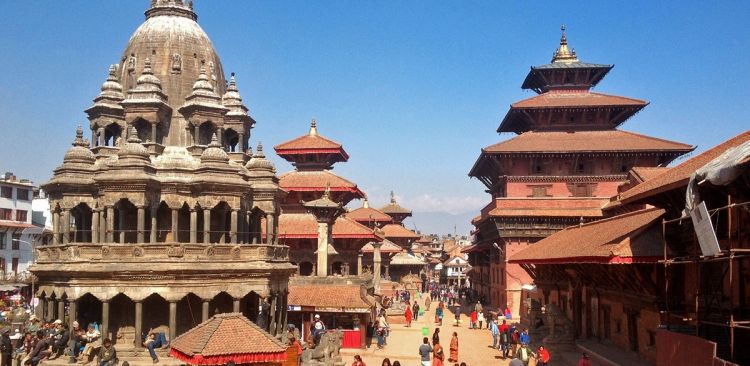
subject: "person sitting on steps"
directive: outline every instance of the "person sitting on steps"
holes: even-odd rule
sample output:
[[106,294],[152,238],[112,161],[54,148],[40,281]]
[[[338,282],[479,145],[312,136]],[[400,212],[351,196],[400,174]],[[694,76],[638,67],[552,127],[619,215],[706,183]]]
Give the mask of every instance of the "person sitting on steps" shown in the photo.
[[162,331],[158,333],[151,331],[148,335],[146,339],[143,344],[148,350],[154,364],[159,362],[158,356],[155,351],[156,348],[167,348],[169,345],[166,336]]

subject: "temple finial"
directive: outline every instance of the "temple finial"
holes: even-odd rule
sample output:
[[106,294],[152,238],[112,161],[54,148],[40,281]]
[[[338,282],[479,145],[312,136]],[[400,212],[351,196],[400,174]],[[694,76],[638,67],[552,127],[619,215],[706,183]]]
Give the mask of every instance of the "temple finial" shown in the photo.
[[568,44],[566,32],[566,27],[564,24],[560,26],[561,31],[561,35],[559,47],[553,55],[552,63],[571,63],[579,61],[574,50],[572,51],[569,49]]
[[367,198],[364,198],[363,205],[362,207],[365,208],[369,208],[370,206],[369,207],[369,202]]
[[317,123],[315,118],[313,118],[311,122],[309,133],[310,136],[317,136],[318,134],[317,127]]
[[256,148],[256,152],[255,156],[258,157],[265,157],[264,153],[263,148],[262,142],[259,141]]
[[76,137],[72,145],[75,146],[85,146],[87,145],[84,140],[83,137],[83,131],[81,125],[78,125],[76,129]]
[[396,197],[394,191],[391,191],[390,194],[391,197],[390,200],[391,203],[396,204]]

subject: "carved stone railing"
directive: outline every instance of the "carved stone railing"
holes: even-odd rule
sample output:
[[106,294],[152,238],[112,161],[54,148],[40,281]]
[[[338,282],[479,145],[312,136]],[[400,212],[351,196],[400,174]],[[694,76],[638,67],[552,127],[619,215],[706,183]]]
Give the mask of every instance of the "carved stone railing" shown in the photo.
[[289,247],[282,245],[252,244],[214,244],[192,243],[156,243],[130,244],[108,243],[99,244],[85,243],[74,243],[70,244],[43,246],[37,246],[35,254],[37,264],[47,263],[91,261],[148,261],[152,260],[197,261],[248,261],[285,262],[289,260]]

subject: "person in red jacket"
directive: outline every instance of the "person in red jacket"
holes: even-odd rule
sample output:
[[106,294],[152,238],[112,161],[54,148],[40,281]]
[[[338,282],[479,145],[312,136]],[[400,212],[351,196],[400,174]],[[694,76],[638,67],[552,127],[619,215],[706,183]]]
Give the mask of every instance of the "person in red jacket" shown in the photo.
[[476,310],[473,310],[470,315],[470,329],[476,329],[478,320],[478,315]]
[[592,366],[592,364],[588,357],[587,353],[583,353],[581,359],[578,361],[577,366]]
[[410,327],[413,319],[413,313],[410,305],[408,301],[406,304],[406,308],[404,316],[405,316],[406,323],[406,327]]
[[543,345],[538,348],[537,353],[537,366],[547,366],[549,362],[551,357],[549,352]]
[[362,360],[361,356],[357,355],[354,356],[354,361],[351,366],[366,366],[364,362]]

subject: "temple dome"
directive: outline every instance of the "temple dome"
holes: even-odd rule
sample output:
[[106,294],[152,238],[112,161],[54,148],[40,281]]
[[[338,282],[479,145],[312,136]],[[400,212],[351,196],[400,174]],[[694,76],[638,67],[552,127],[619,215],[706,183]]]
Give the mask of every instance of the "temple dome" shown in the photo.
[[220,59],[212,43],[204,31],[195,20],[197,18],[190,5],[181,1],[162,1],[153,1],[151,7],[146,11],[147,19],[132,35],[123,53],[119,66],[120,82],[125,90],[134,89],[140,74],[140,67],[148,57],[150,61],[154,79],[160,81],[162,90],[168,97],[168,103],[175,111],[184,103],[185,99],[193,90],[193,85],[199,77],[201,68],[205,67],[210,81],[213,85],[216,93],[222,95],[225,91],[226,83]]
[[83,132],[81,127],[79,126],[76,131],[76,138],[72,144],[72,147],[68,150],[64,156],[63,163],[66,164],[72,164],[74,163],[81,164],[94,165],[95,157],[93,153],[88,147],[88,143],[83,138]]

